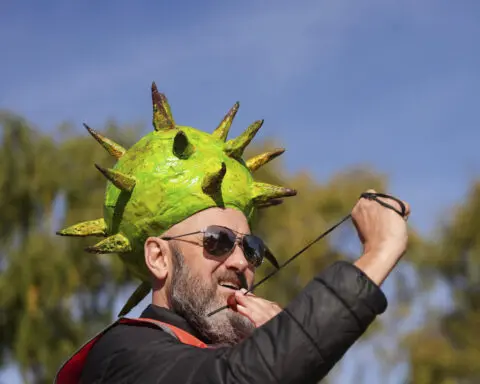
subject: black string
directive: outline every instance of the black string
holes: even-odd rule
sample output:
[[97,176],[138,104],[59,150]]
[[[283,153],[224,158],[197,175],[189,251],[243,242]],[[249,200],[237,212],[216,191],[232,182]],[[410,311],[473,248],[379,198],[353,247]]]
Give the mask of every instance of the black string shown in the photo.
[[[302,249],[296,253],[292,256],[277,269],[270,273],[244,293],[245,295],[251,292],[266,281],[273,276],[290,263],[314,244],[323,238],[334,230],[350,218],[352,217],[350,213],[338,222],[320,235],[315,239],[309,243]],[[393,210],[399,214],[400,216],[405,217],[406,212],[406,208],[403,202],[392,196],[386,194],[365,192],[366,193],[362,193],[360,197],[375,201],[385,207]],[[390,198],[396,201],[401,207],[401,211],[387,203],[378,199],[378,197]],[[206,316],[211,316],[225,309],[230,307],[227,305],[214,310]]]
[[[336,228],[351,217],[350,213],[340,221],[319,236],[308,244],[301,250],[295,254],[291,257],[277,269],[270,273],[244,293],[245,295],[251,292],[266,281],[277,273],[283,268],[291,262],[315,243],[327,235]],[[219,308],[212,312],[207,315],[209,316],[213,315],[223,310],[229,308],[227,304],[226,306]]]
[[[361,194],[361,197],[378,202],[380,204],[385,207],[393,210],[399,214],[400,216],[405,217],[406,213],[406,208],[403,202],[400,200],[392,196],[386,194],[380,193],[374,193],[366,192]],[[391,205],[379,199],[378,198],[378,197],[389,198],[395,200],[400,206],[401,207],[401,211],[400,211]]]

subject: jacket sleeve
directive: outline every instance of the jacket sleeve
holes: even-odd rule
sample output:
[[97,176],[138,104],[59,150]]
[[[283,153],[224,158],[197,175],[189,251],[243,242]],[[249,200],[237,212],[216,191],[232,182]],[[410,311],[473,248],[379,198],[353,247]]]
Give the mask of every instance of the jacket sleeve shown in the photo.
[[250,384],[263,383],[316,383],[325,377],[336,363],[359,338],[378,315],[384,312],[387,306],[386,298],[379,288],[360,270],[348,262],[337,262],[315,277],[293,301],[279,314],[261,327],[257,328],[252,335],[235,346],[215,349],[201,349],[179,343],[173,338],[148,343],[139,348],[126,349],[117,352],[111,361],[107,376],[114,382],[120,382],[128,376],[134,376],[138,383],[179,383],[192,384],[209,383],[213,384],[236,383]]

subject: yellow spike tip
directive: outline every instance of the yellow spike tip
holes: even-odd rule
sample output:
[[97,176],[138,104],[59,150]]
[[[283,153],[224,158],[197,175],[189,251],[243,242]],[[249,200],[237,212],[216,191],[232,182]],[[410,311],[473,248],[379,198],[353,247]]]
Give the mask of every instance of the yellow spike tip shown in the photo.
[[271,161],[285,152],[285,148],[280,148],[256,156],[247,160],[246,162],[246,166],[248,167],[251,172],[254,172],[264,165]]
[[82,222],[75,225],[73,225],[62,230],[57,231],[56,234],[62,236],[73,236],[77,237],[96,236],[107,236],[107,227],[104,219],[102,218],[100,219]]
[[295,196],[297,194],[296,190],[265,183],[255,182],[254,185],[254,191],[253,200],[255,205],[260,206],[267,204],[271,200],[275,200],[279,198]]
[[151,88],[153,111],[153,126],[156,131],[175,129],[175,123],[172,115],[170,106],[167,99],[165,95],[159,92],[154,81]]
[[217,128],[216,128],[212,134],[212,136],[220,140],[225,141],[226,141],[230,129],[233,121],[238,111],[240,105],[238,101],[234,105],[228,112]]
[[217,169],[212,172],[206,174],[202,183],[202,191],[207,194],[213,196],[221,192],[221,183],[225,176],[226,172],[226,166],[224,162],[222,162],[221,166]]
[[117,159],[121,158],[126,151],[123,147],[109,139],[100,134],[90,127],[84,123],[83,125],[95,140],[99,143],[106,149],[109,154]]
[[127,192],[132,192],[135,186],[135,178],[133,178],[120,172],[111,169],[107,169],[102,167],[95,163],[96,168],[116,187],[121,190]]
[[229,156],[234,158],[239,159],[243,156],[243,153],[245,149],[254,137],[263,124],[264,120],[260,120],[251,124],[241,135],[234,139],[230,140],[225,143],[225,153]]
[[121,234],[116,234],[109,237],[97,243],[96,245],[88,247],[85,250],[89,253],[100,253],[104,254],[115,253],[126,253],[132,250],[129,239]]

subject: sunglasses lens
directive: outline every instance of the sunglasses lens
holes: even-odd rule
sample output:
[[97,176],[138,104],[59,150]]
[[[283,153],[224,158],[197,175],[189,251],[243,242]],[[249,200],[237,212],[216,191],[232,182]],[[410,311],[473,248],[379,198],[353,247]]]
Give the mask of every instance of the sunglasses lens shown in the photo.
[[255,236],[251,235],[246,235],[243,239],[243,247],[244,253],[249,262],[254,266],[257,267],[261,265],[265,254],[265,247],[263,241],[259,238]]
[[203,246],[208,253],[214,256],[222,256],[230,252],[234,248],[236,238],[234,233],[230,231],[226,228],[214,226],[209,226],[206,230],[204,234]]

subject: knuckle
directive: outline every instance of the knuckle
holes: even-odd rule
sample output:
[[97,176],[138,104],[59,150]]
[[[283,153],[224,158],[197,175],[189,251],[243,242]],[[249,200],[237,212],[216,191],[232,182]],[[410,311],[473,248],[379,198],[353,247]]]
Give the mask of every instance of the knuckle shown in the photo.
[[237,302],[242,303],[240,304],[245,304],[249,302],[249,300],[246,296],[242,295],[240,295],[236,297]]
[[365,207],[365,204],[369,201],[367,201],[364,199],[360,199],[355,205],[352,210],[352,214],[354,215],[358,215]]

